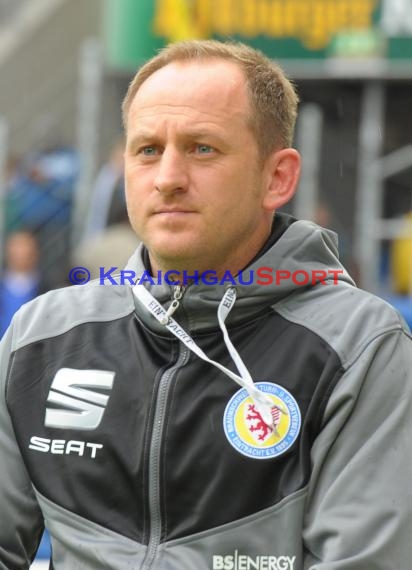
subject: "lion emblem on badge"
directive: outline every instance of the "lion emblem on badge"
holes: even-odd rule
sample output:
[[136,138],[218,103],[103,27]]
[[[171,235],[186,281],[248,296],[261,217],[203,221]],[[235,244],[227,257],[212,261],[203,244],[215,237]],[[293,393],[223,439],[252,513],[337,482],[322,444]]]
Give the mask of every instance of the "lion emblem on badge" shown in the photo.
[[256,408],[255,404],[248,404],[245,408],[245,422],[250,432],[256,440],[258,442],[265,442],[274,432],[276,435],[280,421],[281,411],[276,407],[272,408],[273,427],[268,426],[264,421],[261,415]]

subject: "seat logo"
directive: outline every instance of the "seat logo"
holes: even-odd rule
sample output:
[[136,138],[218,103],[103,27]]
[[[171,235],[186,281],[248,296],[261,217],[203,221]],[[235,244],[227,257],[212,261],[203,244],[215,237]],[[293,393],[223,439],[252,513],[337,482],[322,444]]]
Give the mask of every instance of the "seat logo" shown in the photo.
[[97,370],[81,370],[69,368],[63,368],[58,370],[52,382],[48,396],[47,401],[55,407],[47,407],[45,415],[45,426],[64,429],[69,428],[84,430],[94,430],[100,425],[110,395],[103,394],[100,390],[111,390],[115,374],[111,371]]

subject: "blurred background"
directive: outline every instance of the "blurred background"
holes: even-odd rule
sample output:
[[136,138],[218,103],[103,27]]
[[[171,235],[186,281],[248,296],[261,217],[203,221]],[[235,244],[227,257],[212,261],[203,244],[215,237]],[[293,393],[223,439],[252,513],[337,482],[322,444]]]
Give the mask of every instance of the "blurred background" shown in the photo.
[[[286,210],[300,218],[312,219],[339,232],[341,258],[359,285],[392,302],[412,326],[412,0],[0,0],[0,336],[4,331],[18,306],[43,291],[68,284],[69,269],[77,264],[87,267],[94,275],[98,266],[122,266],[138,243],[128,225],[123,190],[122,161],[123,138],[120,107],[128,85],[137,68],[167,42],[188,38],[238,39],[260,49],[270,57],[278,60],[297,86],[301,101],[295,144],[303,156],[303,170],[299,193]],[[48,557],[47,540],[39,553]]]

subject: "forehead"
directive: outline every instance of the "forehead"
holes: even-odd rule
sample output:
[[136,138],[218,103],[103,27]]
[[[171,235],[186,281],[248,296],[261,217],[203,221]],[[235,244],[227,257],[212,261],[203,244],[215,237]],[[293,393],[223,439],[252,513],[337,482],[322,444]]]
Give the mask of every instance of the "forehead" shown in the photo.
[[196,113],[220,116],[234,115],[249,116],[249,100],[245,76],[239,66],[232,62],[218,59],[209,59],[193,61],[173,62],[158,70],[142,83],[131,104],[129,115],[146,115],[152,112],[182,111],[186,110],[190,113]]

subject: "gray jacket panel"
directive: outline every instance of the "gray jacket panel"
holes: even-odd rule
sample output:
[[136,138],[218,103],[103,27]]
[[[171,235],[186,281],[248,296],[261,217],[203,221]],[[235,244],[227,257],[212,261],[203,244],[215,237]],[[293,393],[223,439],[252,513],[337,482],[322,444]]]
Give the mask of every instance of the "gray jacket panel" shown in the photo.
[[7,372],[11,363],[7,357],[10,352],[13,334],[13,329],[11,326],[0,342],[0,570],[27,569],[35,555],[43,529],[43,517],[33,491],[30,479],[17,444],[6,403],[7,379]]

